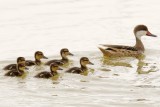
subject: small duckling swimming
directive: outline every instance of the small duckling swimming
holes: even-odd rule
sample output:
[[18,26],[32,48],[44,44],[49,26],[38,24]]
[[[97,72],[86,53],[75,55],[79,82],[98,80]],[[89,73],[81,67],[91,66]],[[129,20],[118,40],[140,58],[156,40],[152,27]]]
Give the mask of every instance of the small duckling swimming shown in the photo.
[[35,54],[35,61],[30,60],[26,60],[26,66],[40,65],[41,65],[41,59],[49,59],[45,56],[44,55],[41,51],[36,51]]
[[3,70],[16,70],[17,69],[17,65],[18,64],[23,63],[21,64],[25,64],[25,58],[23,57],[18,57],[17,59],[17,64],[15,64],[10,64],[4,67]]
[[40,73],[39,73],[34,77],[39,78],[46,78],[47,79],[54,76],[58,74],[57,70],[63,70],[57,65],[59,64],[53,63],[50,65],[50,72],[44,71]]
[[62,48],[64,49],[61,49],[60,54],[62,58],[63,59],[58,60],[54,59],[56,60],[51,60],[45,63],[45,65],[50,65],[51,63],[55,63],[59,65],[60,66],[61,66],[69,62],[69,59],[66,57],[69,55],[73,56],[73,54],[69,52],[70,51],[66,48]]
[[25,64],[21,63],[20,63],[16,65],[17,68],[13,70],[11,70],[4,75],[7,76],[11,76],[12,77],[21,76],[26,72],[24,70],[29,68],[26,68]]
[[83,73],[83,72],[88,70],[87,65],[86,67],[87,64],[94,65],[92,62],[91,63],[87,57],[83,57],[80,59],[80,63],[81,67],[73,67],[67,70],[66,72],[69,73],[74,73],[79,74]]

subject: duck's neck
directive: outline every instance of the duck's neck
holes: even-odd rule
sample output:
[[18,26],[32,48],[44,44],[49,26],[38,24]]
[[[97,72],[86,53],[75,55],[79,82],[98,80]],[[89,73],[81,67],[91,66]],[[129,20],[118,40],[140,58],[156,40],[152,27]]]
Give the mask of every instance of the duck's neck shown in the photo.
[[21,69],[17,68],[19,73],[22,74],[24,73],[24,70],[19,70]]
[[39,59],[35,59],[36,66],[37,65],[41,65],[41,60]]
[[58,72],[56,71],[51,71],[51,74],[54,76],[58,74]]
[[62,61],[68,62],[69,61],[66,55],[61,55],[62,57]]
[[87,71],[88,69],[86,65],[82,64],[81,63],[81,67],[82,71]]
[[53,76],[58,74],[57,70],[50,68],[51,73]]
[[134,47],[139,51],[140,51],[144,52],[145,50],[144,46],[141,40],[141,38],[136,37],[136,43]]

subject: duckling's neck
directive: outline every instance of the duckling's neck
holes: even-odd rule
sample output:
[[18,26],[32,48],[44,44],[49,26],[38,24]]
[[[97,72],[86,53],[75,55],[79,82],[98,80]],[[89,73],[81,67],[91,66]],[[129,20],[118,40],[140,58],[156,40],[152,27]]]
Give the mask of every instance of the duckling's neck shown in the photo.
[[67,57],[67,56],[62,54],[61,57],[62,55],[62,61],[68,62],[69,61]]
[[39,59],[35,59],[36,66],[37,65],[41,65],[41,60]]
[[82,64],[81,62],[81,67],[82,71],[87,71],[88,69],[86,65],[87,64]]
[[144,52],[145,50],[144,46],[141,40],[141,38],[136,37],[136,43],[134,47],[139,51],[140,51]]
[[51,73],[53,76],[58,74],[57,70],[55,69],[50,68]]
[[17,66],[17,71],[21,74],[25,73],[24,72],[24,70],[22,70],[18,67]]
[[51,71],[51,74],[54,76],[58,74],[58,72],[56,71]]

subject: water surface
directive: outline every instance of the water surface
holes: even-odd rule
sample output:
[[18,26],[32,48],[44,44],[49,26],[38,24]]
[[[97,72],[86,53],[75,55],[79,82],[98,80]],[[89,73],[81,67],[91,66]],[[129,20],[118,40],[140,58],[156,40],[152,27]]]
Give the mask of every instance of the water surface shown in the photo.
[[58,107],[107,107],[160,107],[160,96],[159,98],[160,88],[159,70],[160,66],[159,49],[160,39],[159,38],[142,37],[146,49],[145,53],[146,57],[142,62],[134,58],[125,58],[113,60],[114,63],[121,62],[117,64],[108,64],[103,58],[97,47],[98,45],[103,43],[112,44],[134,45],[135,41],[135,37],[133,35],[133,29],[136,24],[146,24],[152,33],[159,35],[160,22],[159,21],[160,17],[159,13],[160,9],[160,0],[131,0],[133,1],[125,0],[114,0],[110,1],[104,0],[22,0],[6,0],[4,1],[0,0],[0,11],[1,15],[0,20],[0,69],[2,69],[6,64],[15,63],[15,59],[19,56],[23,56],[27,59],[33,59],[34,52],[38,50],[43,51],[45,55],[51,59],[56,58],[60,58],[59,51],[62,48],[67,47],[76,56],[70,57],[72,64],[69,66],[79,66],[79,57],[86,56],[96,65],[88,67],[95,70],[89,73],[88,76],[68,74],[64,73],[67,68],[60,72],[61,77],[57,80],[49,80],[32,78],[34,75],[43,70],[48,70],[48,67],[39,68],[35,67],[30,68],[29,72],[25,78],[9,78],[3,76],[5,71],[1,70],[0,75],[0,106],[5,107],[15,106],[18,107],[24,106],[25,107],[33,107],[37,106],[42,107],[49,107],[53,106]]

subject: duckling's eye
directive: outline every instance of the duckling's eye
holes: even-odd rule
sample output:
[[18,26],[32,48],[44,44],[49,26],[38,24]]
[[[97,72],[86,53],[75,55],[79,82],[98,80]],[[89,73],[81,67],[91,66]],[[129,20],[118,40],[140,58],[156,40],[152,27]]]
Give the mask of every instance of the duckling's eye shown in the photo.
[[54,66],[52,67],[53,69],[56,68],[57,70],[58,66]]
[[84,61],[88,61],[86,58]]
[[69,51],[64,51],[64,53],[67,53]]

